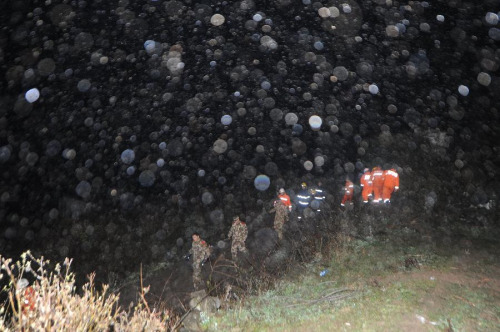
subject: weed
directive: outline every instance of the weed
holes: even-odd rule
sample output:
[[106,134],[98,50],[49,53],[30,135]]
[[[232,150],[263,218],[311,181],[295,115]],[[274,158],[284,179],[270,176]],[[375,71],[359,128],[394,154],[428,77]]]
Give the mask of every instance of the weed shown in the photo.
[[[108,292],[108,286],[104,285],[101,291],[96,291],[94,281],[95,275],[91,274],[78,295],[75,286],[75,276],[70,270],[72,260],[66,259],[63,264],[56,264],[53,269],[49,269],[50,262],[42,258],[34,258],[29,251],[21,255],[21,260],[14,262],[10,259],[0,256],[2,276],[8,276],[8,285],[2,290],[8,295],[8,300],[2,307],[3,315],[0,319],[0,330],[11,331],[43,330],[72,331],[102,331],[116,329],[122,331],[157,330],[165,330],[173,326],[174,320],[168,310],[159,312],[149,306],[144,297],[149,289],[141,286],[140,302],[131,310],[125,311],[118,306],[119,295]],[[27,278],[34,280],[29,287]]]
[[[437,331],[452,328],[456,330],[496,330],[500,324],[500,296],[495,296],[481,283],[482,290],[472,284],[467,287],[451,282],[457,273],[454,261],[450,259],[455,252],[416,242],[410,247],[406,241],[384,239],[380,238],[370,242],[339,235],[322,246],[322,261],[306,263],[306,272],[297,277],[284,279],[275,283],[273,289],[263,290],[256,296],[251,296],[232,305],[212,319],[206,329],[213,330],[216,322],[218,329],[225,330],[237,325],[241,330],[256,331],[303,331],[360,330],[383,331],[420,330]],[[352,295],[344,298],[335,297],[345,289],[351,290]],[[327,268],[330,272],[323,277],[319,277],[319,271]],[[412,268],[408,269],[405,265],[407,258]],[[486,255],[486,261],[491,262],[491,256]],[[465,268],[459,273],[471,273]]]

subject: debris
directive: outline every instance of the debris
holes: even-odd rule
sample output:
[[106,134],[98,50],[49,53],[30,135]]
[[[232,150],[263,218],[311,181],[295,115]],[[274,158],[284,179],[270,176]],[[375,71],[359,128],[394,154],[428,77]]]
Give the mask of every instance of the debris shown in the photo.
[[406,269],[411,269],[415,268],[420,269],[420,265],[416,257],[409,257],[405,259],[404,264]]

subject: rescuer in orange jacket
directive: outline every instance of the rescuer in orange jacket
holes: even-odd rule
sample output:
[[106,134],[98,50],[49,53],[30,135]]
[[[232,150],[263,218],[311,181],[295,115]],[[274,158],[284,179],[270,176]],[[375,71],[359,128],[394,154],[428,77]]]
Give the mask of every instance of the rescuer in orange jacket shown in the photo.
[[21,308],[23,313],[31,316],[35,310],[37,294],[34,288],[30,286],[28,280],[24,278],[20,278],[17,283],[17,288],[19,292],[20,290],[21,295],[20,300],[21,298]]
[[392,169],[384,171],[384,181],[382,194],[384,203],[389,203],[390,201],[391,196],[393,192],[398,190],[399,188],[399,176],[395,169]]
[[369,169],[365,167],[364,172],[363,176],[362,174],[360,181],[360,184],[362,188],[362,196],[364,204],[369,202],[369,196],[372,196],[373,188],[371,176],[372,175]]
[[374,194],[373,202],[377,203],[382,201],[382,193],[384,185],[384,171],[379,167],[377,166],[373,168],[371,175],[372,184],[373,188],[373,196]]
[[284,189],[285,188],[280,188],[278,197],[283,203],[289,212],[292,210],[292,205],[290,197],[286,193]]
[[348,202],[352,204],[352,200],[354,192],[354,185],[352,181],[350,181],[347,177],[344,189],[344,196],[341,202],[341,206],[345,206],[345,203]]

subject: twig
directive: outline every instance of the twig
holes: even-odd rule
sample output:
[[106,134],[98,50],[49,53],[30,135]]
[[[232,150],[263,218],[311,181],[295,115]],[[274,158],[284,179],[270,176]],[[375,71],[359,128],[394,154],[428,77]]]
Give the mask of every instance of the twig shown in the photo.
[[297,249],[297,250],[299,254],[302,259],[303,262],[306,261],[304,255],[303,255],[301,250],[298,248]]
[[476,305],[466,299],[462,297],[457,295],[452,295],[455,297],[458,299],[459,299],[474,307],[476,307]]
[[339,295],[332,297],[324,298],[315,300],[311,300],[304,302],[293,304],[283,307],[285,308],[289,308],[302,305],[312,305],[316,304],[320,302],[326,301],[331,302],[343,299],[348,298],[352,296],[352,294],[345,294],[343,295]]
[[[284,308],[287,308],[295,306],[307,304],[311,305],[314,304],[324,301],[328,300],[329,301],[337,300],[345,298],[350,296],[356,291],[349,289],[337,289],[330,293],[317,299],[311,300],[306,300],[299,303],[289,305]],[[349,294],[345,294],[347,292],[351,292]],[[338,295],[334,296],[332,296],[336,294]],[[345,293],[343,294],[339,294],[341,293]]]
[[143,281],[142,266],[142,262],[140,265],[140,281],[141,291],[140,295],[143,303],[144,303],[145,307],[150,315],[151,313],[151,311],[147,302],[145,298],[145,294],[149,292],[150,286],[149,286],[145,289],[143,286]]
[[219,271],[215,271],[214,273],[213,271],[213,274],[217,274],[219,275],[226,276],[228,278],[241,279],[236,275],[230,275],[230,274]]
[[338,281],[334,280],[327,280],[329,281],[320,282],[319,285],[329,283],[334,283]]

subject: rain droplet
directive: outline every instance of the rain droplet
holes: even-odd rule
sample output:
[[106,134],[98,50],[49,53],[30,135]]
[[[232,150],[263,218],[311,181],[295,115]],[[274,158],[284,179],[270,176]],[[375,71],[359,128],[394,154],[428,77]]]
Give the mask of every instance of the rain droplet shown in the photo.
[[398,37],[399,35],[399,30],[397,26],[393,25],[390,25],[386,27],[386,35],[390,37]]
[[246,179],[251,179],[255,177],[257,172],[255,168],[256,167],[254,167],[250,165],[245,165],[243,171],[243,177]]
[[214,200],[214,199],[213,195],[209,192],[204,192],[201,198],[204,205],[210,205]]
[[487,73],[484,72],[480,72],[477,77],[477,81],[482,85],[485,86],[489,86],[491,82],[491,76]]
[[339,17],[340,13],[340,11],[337,7],[333,6],[331,7],[329,7],[330,12],[330,16],[334,18]]
[[316,41],[314,44],[314,48],[317,50],[323,50],[324,48],[324,44],[320,41]]
[[254,183],[254,185],[256,189],[260,191],[264,191],[268,189],[270,185],[270,180],[268,176],[264,175],[259,175],[255,178]]
[[89,182],[85,181],[81,181],[76,187],[75,190],[76,194],[83,198],[88,198],[90,195],[91,189],[91,185]]
[[325,18],[329,17],[331,14],[330,9],[326,7],[322,7],[318,9],[318,13],[320,17]]
[[338,66],[333,69],[333,74],[336,78],[337,80],[342,81],[346,80],[348,78],[349,74],[348,70],[343,66]]
[[214,14],[211,18],[210,20],[211,24],[215,26],[219,26],[223,24],[225,21],[225,17],[223,15],[219,14]]
[[0,162],[3,163],[7,162],[10,159],[11,153],[10,149],[6,146],[2,146],[1,148],[0,146]]
[[86,92],[90,89],[91,85],[90,81],[87,79],[83,79],[79,81],[77,85],[77,89],[81,92]]
[[126,164],[130,164],[134,161],[135,157],[135,153],[134,151],[130,149],[125,149],[121,154],[121,158],[122,162]]
[[496,41],[500,41],[500,29],[496,28],[490,28],[488,32],[488,36],[492,39]]
[[491,25],[495,25],[498,24],[499,20],[499,19],[498,15],[492,12],[487,12],[485,16],[485,19],[487,23]]
[[76,156],[76,151],[73,149],[64,149],[62,153],[63,158],[70,160],[73,160]]
[[37,88],[33,88],[29,90],[28,90],[25,95],[25,99],[30,103],[32,103],[39,99],[40,95],[40,93],[38,89]]
[[287,125],[293,125],[297,123],[298,119],[297,115],[294,113],[287,113],[285,116],[285,121]]
[[318,115],[314,115],[309,118],[309,124],[313,130],[318,130],[321,128],[322,122],[322,121],[321,117],[317,116]]
[[469,89],[468,87],[464,85],[460,85],[458,88],[458,92],[463,96],[467,96],[469,93]]
[[150,187],[154,184],[155,180],[155,176],[153,172],[150,170],[145,170],[144,172],[143,170],[139,176],[139,181],[142,187]]
[[270,111],[269,115],[273,121],[278,121],[282,119],[283,117],[283,113],[281,109],[280,109],[275,108]]
[[260,22],[263,18],[263,16],[259,13],[257,13],[253,15],[252,19],[256,22]]
[[346,173],[350,173],[354,172],[355,168],[355,165],[353,163],[349,162],[344,164],[344,169]]
[[134,166],[129,166],[126,171],[126,173],[130,176],[134,174],[136,169]]
[[229,115],[224,115],[223,117],[222,115],[221,122],[222,124],[228,126],[226,125],[230,125],[232,122],[232,117]]
[[314,159],[314,164],[319,167],[322,167],[323,166],[325,161],[323,156],[316,156]]
[[215,210],[211,212],[210,211],[209,217],[212,222],[217,223],[222,223],[224,220],[224,214],[222,210],[218,209]]
[[271,84],[267,81],[263,81],[261,84],[261,88],[265,90],[269,90],[271,88]]
[[378,94],[379,90],[378,86],[375,84],[371,84],[369,87],[369,92],[374,95]]
[[33,152],[29,152],[26,157],[26,161],[30,166],[34,166],[38,160],[39,158],[37,154]]
[[294,124],[292,128],[292,134],[296,136],[300,136],[302,134],[303,130],[303,129],[302,125],[298,124]]
[[225,140],[221,139],[217,139],[214,143],[213,145],[213,149],[215,153],[221,154],[225,152],[227,150],[228,146],[227,142]]

